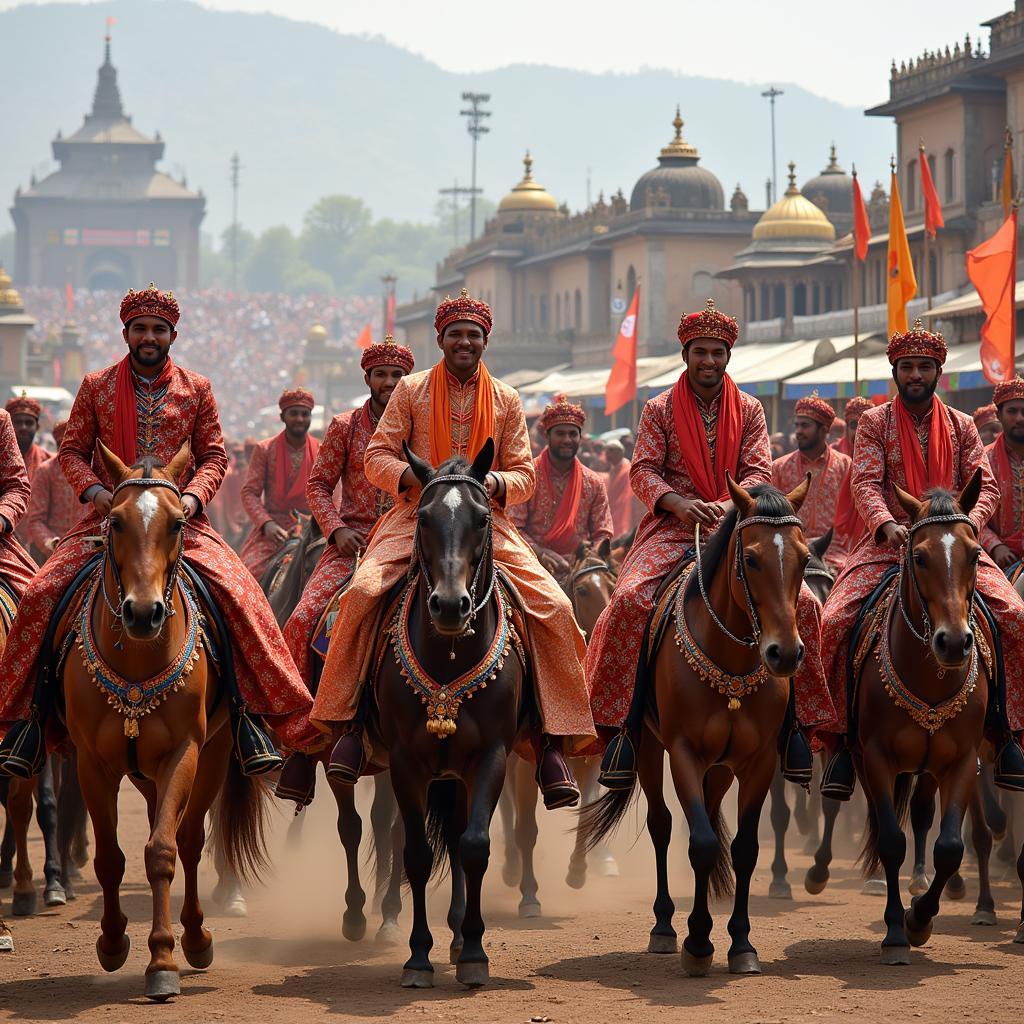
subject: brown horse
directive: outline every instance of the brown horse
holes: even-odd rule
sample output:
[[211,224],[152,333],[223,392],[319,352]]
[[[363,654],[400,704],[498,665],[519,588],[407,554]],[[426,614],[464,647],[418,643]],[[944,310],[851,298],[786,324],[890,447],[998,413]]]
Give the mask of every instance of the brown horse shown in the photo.
[[102,562],[77,612],[73,606],[57,628],[57,639],[76,634],[76,648],[68,652],[61,675],[66,725],[78,752],[79,780],[95,833],[95,870],[104,895],[101,933],[96,945],[100,965],[109,972],[122,967],[131,947],[118,894],[126,863],[117,838],[118,789],[127,775],[147,800],[151,830],[145,849],[145,866],[154,901],[145,994],[160,1002],[180,992],[170,912],[170,888],[178,855],[185,873],[181,947],[190,966],[205,969],[213,960],[213,938],[204,927],[196,874],[204,846],[206,814],[217,801],[219,818],[215,834],[224,861],[239,878],[256,875],[265,862],[263,785],[243,775],[233,752],[227,700],[206,649],[201,627],[205,614],[179,575],[186,522],[176,482],[189,462],[187,443],[165,467],[150,457],[129,468],[100,443],[100,458],[114,486]]
[[[708,891],[721,895],[731,892],[732,880],[727,859],[730,854],[736,878],[734,908],[727,928],[733,940],[728,956],[730,973],[760,973],[759,960],[749,938],[748,890],[758,855],[758,820],[775,771],[778,741],[789,699],[790,681],[804,656],[796,619],[797,600],[809,554],[796,512],[806,497],[810,476],[788,496],[764,484],[750,492],[726,477],[734,508],[726,515],[690,570],[675,607],[675,630],[667,629],[652,657],[653,683],[645,689],[646,716],[638,753],[639,780],[648,802],[647,826],[655,849],[657,875],[656,920],[648,945],[649,952],[667,953],[676,951],[676,934],[672,926],[674,907],[668,888],[667,855],[671,834],[671,816],[663,795],[663,754],[668,753],[673,782],[690,830],[689,857],[695,876],[694,904],[682,953],[683,966],[691,977],[708,974],[713,956]],[[588,845],[594,846],[622,820],[636,789],[612,790],[583,812]],[[720,803],[735,777],[738,781],[738,832],[730,848]]]

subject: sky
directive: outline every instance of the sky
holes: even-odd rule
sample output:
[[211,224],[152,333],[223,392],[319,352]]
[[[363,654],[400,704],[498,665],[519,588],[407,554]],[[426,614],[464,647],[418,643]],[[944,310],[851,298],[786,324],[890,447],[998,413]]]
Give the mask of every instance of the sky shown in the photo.
[[[853,106],[869,106],[887,98],[879,91],[892,57],[899,61],[955,42],[968,27],[987,42],[988,31],[979,24],[1014,7],[1010,0],[863,0],[851,3],[832,0],[627,0],[612,4],[604,0],[416,0],[198,0],[203,6],[224,10],[269,12],[293,19],[318,23],[345,34],[378,35],[451,71],[477,72],[519,63],[538,63],[596,72],[629,72],[645,67],[751,83],[793,82],[819,95]],[[0,0],[0,9],[16,6],[22,0]]]

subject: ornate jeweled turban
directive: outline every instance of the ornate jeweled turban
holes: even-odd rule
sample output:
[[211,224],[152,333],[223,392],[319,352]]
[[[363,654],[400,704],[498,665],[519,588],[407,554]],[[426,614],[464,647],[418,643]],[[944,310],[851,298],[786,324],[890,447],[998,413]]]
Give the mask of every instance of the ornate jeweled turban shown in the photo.
[[381,366],[396,366],[402,369],[407,374],[412,372],[414,365],[414,355],[410,349],[397,343],[391,335],[387,335],[382,342],[372,344],[363,351],[360,363],[362,369],[368,373],[371,369]]
[[124,325],[136,317],[148,315],[159,317],[170,323],[172,327],[176,326],[180,316],[179,307],[171,292],[163,293],[151,282],[148,288],[137,291],[131,288],[123,299],[120,308],[120,318]]
[[844,412],[844,418],[848,423],[851,418],[857,418],[865,412],[875,407],[870,399],[864,396],[855,396],[847,401]]
[[947,346],[942,335],[924,329],[921,319],[916,319],[911,330],[903,333],[893,333],[886,351],[890,364],[895,365],[900,358],[930,358],[936,360],[939,366],[943,365],[947,356]]
[[435,317],[435,329],[438,336],[442,335],[446,327],[458,321],[467,321],[475,323],[481,327],[485,334],[489,335],[493,322],[492,310],[487,303],[469,296],[467,289],[463,288],[459,296],[453,300],[449,295],[438,306]]
[[572,403],[565,394],[556,394],[552,403],[547,405],[539,421],[540,429],[546,432],[559,425],[571,425],[582,429],[586,419],[586,415],[582,406]]
[[283,411],[290,407],[302,407],[310,410],[314,409],[315,401],[313,393],[307,389],[302,387],[298,387],[293,389],[285,389],[279,398],[279,408]]
[[738,324],[736,319],[717,310],[713,299],[707,298],[705,309],[695,313],[685,314],[681,317],[677,333],[680,342],[684,347],[691,341],[698,338],[703,338],[721,341],[731,349],[738,338]]
[[5,409],[12,416],[20,414],[26,414],[34,417],[38,420],[42,411],[42,406],[38,401],[28,396],[26,392],[22,391],[21,395],[13,397],[6,402]]
[[811,395],[800,399],[795,403],[794,415],[798,417],[805,417],[813,420],[830,429],[835,418],[835,411],[829,402],[821,398],[816,392]]
[[1007,402],[1013,400],[1024,400],[1024,379],[1017,375],[1015,378],[1009,381],[996,384],[993,390],[993,405],[998,407]]

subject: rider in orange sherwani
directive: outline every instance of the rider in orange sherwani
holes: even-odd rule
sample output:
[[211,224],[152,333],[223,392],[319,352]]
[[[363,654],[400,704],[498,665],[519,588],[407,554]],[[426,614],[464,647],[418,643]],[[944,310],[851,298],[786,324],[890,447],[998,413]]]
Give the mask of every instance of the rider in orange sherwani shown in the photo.
[[25,513],[30,499],[30,484],[10,414],[0,409],[0,586],[5,586],[17,601],[21,599],[36,573],[36,566],[16,538],[15,532]]
[[999,503],[996,512],[981,533],[982,544],[999,567],[1007,573],[1024,555],[1024,379],[1017,377],[1012,380],[996,384],[993,397],[1002,431],[985,449],[993,473],[1000,491]]
[[[463,292],[459,298],[442,301],[435,318],[437,341],[444,357],[432,370],[407,376],[398,383],[365,454],[365,472],[370,483],[397,497],[396,505],[381,519],[349,587],[342,598],[312,716],[327,731],[353,721],[366,677],[370,651],[379,634],[378,618],[383,595],[408,572],[415,531],[418,483],[402,452],[403,440],[419,456],[436,466],[455,454],[473,458],[489,436],[495,440],[495,465],[486,478],[493,509],[493,548],[495,561],[516,586],[525,604],[533,656],[534,682],[546,737],[540,752],[539,779],[546,806],[562,806],[578,801],[579,791],[560,753],[563,738],[573,751],[591,742],[594,732],[583,669],[586,647],[568,600],[511,523],[506,509],[529,499],[534,489],[535,475],[524,412],[517,392],[491,377],[481,359],[492,325],[491,308]],[[351,723],[343,733],[331,755],[330,774],[341,781],[354,782],[365,765],[361,723]]]
[[[909,332],[893,334],[887,350],[898,392],[892,400],[863,414],[858,425],[850,486],[866,531],[825,603],[822,624],[822,646],[825,669],[837,714],[837,733],[844,735],[847,727],[847,651],[858,613],[887,570],[899,563],[908,541],[907,515],[895,496],[895,484],[919,499],[931,488],[940,487],[958,494],[979,467],[982,471],[981,493],[969,516],[979,536],[996,509],[1000,494],[972,417],[944,404],[935,393],[948,350],[942,335],[924,330],[919,319]],[[1024,662],[1024,604],[992,560],[983,552],[978,565],[977,587],[998,625],[1006,669],[1006,714],[995,765],[995,782],[1004,788],[1024,789],[1024,752],[1012,734],[1024,730],[1024,691],[1019,668]],[[837,799],[849,799],[856,778],[850,751],[840,738],[830,744],[833,754],[823,775],[822,792]]]

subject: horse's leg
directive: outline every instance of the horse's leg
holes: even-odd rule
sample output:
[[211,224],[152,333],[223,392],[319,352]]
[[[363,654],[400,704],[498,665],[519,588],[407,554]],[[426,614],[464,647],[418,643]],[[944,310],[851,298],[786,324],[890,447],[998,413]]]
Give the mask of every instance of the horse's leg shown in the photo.
[[926,892],[930,884],[926,870],[926,849],[928,833],[934,821],[935,797],[938,790],[937,780],[930,774],[926,773],[919,776],[915,782],[910,804],[910,817],[914,841],[914,859],[909,891],[913,896]]
[[809,836],[815,824],[813,805],[808,792],[803,786],[797,786],[794,798],[794,804],[793,815],[799,834]]
[[345,895],[346,907],[342,922],[342,935],[350,941],[360,941],[366,933],[366,919],[364,914],[365,894],[361,884],[359,872],[359,854],[362,838],[362,821],[355,804],[355,786],[338,783],[327,777],[337,804],[337,831],[345,852],[348,878]]
[[396,806],[390,832],[390,877],[381,901],[382,923],[375,938],[376,943],[382,946],[397,945],[400,940],[399,935],[398,918],[402,909],[401,889],[403,878],[404,822]]
[[47,760],[43,770],[36,783],[37,798],[36,819],[44,838],[44,875],[45,879],[44,904],[48,907],[65,905],[67,901],[67,894],[61,882],[61,857],[58,839],[58,820],[54,773],[54,765],[57,755],[51,755]]
[[825,889],[830,877],[830,867],[833,857],[833,846],[835,826],[842,802],[823,796],[821,802],[823,817],[823,825],[821,841],[814,855],[814,864],[809,867],[805,875],[804,884],[806,891],[813,895],[817,895]]
[[57,792],[57,839],[61,871],[61,881],[68,900],[75,899],[74,882],[80,875],[76,867],[75,845],[84,826],[85,809],[78,781],[75,754],[61,759],[60,782]]
[[446,821],[445,840],[451,875],[451,894],[446,924],[453,935],[449,950],[449,963],[456,965],[464,947],[463,929],[467,904],[467,885],[465,871],[462,864],[460,852],[460,841],[467,828],[468,820],[468,795],[464,784],[458,781],[455,785],[454,805],[451,810],[451,815]]
[[667,857],[671,839],[672,816],[664,797],[663,783],[664,771],[664,749],[651,731],[645,730],[638,751],[638,777],[648,804],[646,824],[654,848],[656,867],[656,896],[653,906],[655,922],[649,937],[648,952],[662,954],[678,952],[677,935],[672,923],[675,907],[669,891]]
[[977,859],[979,880],[979,893],[974,914],[971,923],[975,925],[995,925],[997,921],[990,879],[990,862],[993,845],[993,835],[985,812],[979,777],[971,799],[970,810],[972,841]]
[[541,906],[538,896],[538,885],[534,868],[534,852],[538,836],[537,809],[538,788],[534,780],[531,763],[516,757],[510,772],[515,808],[515,842],[521,861],[520,891],[521,895],[518,911],[520,918],[536,918],[541,916]]
[[775,771],[771,780],[770,793],[770,819],[774,837],[774,857],[771,865],[772,877],[769,887],[769,896],[773,898],[792,899],[792,890],[787,878],[788,867],[785,856],[785,841],[790,819],[790,811],[786,798],[786,783],[780,771]]
[[456,966],[456,979],[471,988],[485,984],[489,979],[489,963],[483,944],[484,924],[481,907],[481,889],[489,860],[490,848],[489,832],[491,820],[499,800],[505,777],[506,753],[502,746],[481,755],[474,777],[468,786],[469,812],[466,827],[459,841],[459,857],[465,874],[466,904],[462,927],[463,947]]
[[[5,816],[5,824],[2,839],[0,843],[0,889],[7,889],[13,882],[13,864],[16,847],[16,843],[13,826],[8,812]],[[6,809],[6,794],[2,799]],[[5,784],[9,781],[5,779]]]
[[[502,880],[506,886],[515,887],[520,881],[522,868],[520,854],[515,835],[515,820],[516,816],[514,784],[507,784],[503,788],[499,803],[504,845],[504,861],[502,869]],[[513,782],[515,767],[519,760],[517,755],[511,754],[507,762],[507,773],[511,778],[506,780],[507,783]]]
[[397,810],[389,773],[381,772],[373,776],[373,796],[370,812],[370,819],[374,850],[375,871],[373,904],[375,909],[380,909],[380,903],[391,876],[392,853],[393,841],[392,836]]
[[37,897],[33,881],[33,873],[29,854],[28,833],[32,817],[35,781],[30,779],[11,778],[7,801],[8,814],[15,834],[16,854],[14,873],[14,889],[12,901],[12,915],[17,916],[27,916],[36,913]]
[[1001,841],[1006,837],[1008,830],[1008,817],[1007,813],[1000,804],[997,792],[994,786],[992,775],[992,765],[983,762],[981,769],[978,775],[977,782],[986,822],[991,832],[995,841]]
[[211,895],[211,901],[219,910],[223,916],[238,918],[243,918],[248,916],[247,903],[242,888],[241,882],[224,859],[218,843],[214,849],[214,867],[218,878]]

